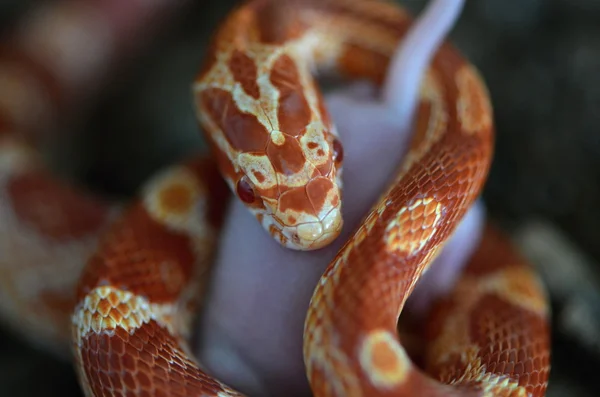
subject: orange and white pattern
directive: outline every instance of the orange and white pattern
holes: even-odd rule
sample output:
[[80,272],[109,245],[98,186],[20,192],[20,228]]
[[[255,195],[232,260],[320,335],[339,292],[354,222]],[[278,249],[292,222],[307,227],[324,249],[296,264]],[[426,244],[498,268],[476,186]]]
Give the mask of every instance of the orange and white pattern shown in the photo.
[[[210,158],[194,158],[164,170],[144,185],[139,198],[125,206],[108,203],[68,186],[51,176],[20,133],[30,127],[25,102],[37,116],[53,112],[34,92],[44,80],[13,77],[17,70],[0,61],[0,81],[14,81],[0,97],[0,298],[0,311],[4,319],[31,339],[60,351],[71,347],[81,385],[87,396],[197,396],[218,397],[242,395],[203,371],[188,347],[194,314],[200,307],[230,191],[247,206],[275,241],[293,250],[315,250],[336,240],[341,229],[343,145],[325,107],[323,97],[314,78],[315,71],[325,70],[382,84],[393,53],[412,25],[410,15],[392,3],[362,0],[251,0],[233,10],[216,31],[204,65],[194,80],[192,90],[197,113],[212,152]],[[490,225],[453,292],[432,310],[426,330],[427,346],[423,368],[412,362],[397,333],[397,320],[413,289],[481,192],[492,159],[494,126],[488,93],[476,70],[447,42],[436,52],[421,87],[412,143],[395,179],[328,267],[315,289],[305,323],[304,354],[307,374],[314,396],[544,396],[549,376],[549,311],[546,293],[530,267],[499,232]],[[52,60],[56,84],[75,86],[89,75],[70,71],[73,62],[67,57]],[[107,51],[112,37],[94,24],[91,30],[77,40],[93,40],[98,52]],[[70,275],[57,284],[48,275],[59,270]]]

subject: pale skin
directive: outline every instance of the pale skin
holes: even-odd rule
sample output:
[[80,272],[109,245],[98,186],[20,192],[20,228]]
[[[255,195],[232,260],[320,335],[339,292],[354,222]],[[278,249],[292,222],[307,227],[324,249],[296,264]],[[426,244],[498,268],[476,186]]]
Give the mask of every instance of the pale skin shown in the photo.
[[[241,203],[236,200],[229,210],[200,330],[198,357],[211,373],[235,388],[250,395],[271,396],[310,396],[302,355],[302,336],[307,308],[315,286],[327,265],[349,237],[386,186],[404,156],[412,131],[411,127],[420,79],[432,55],[454,24],[463,6],[463,0],[433,0],[419,17],[403,47],[399,48],[390,66],[387,81],[379,92],[367,83],[360,82],[327,95],[328,108],[338,128],[344,147],[343,204],[344,227],[340,236],[329,246],[318,251],[300,252],[284,248],[275,242]],[[483,206],[479,202],[467,215],[444,250],[418,285],[409,303],[417,313],[424,313],[433,299],[448,290],[479,241],[484,218]]]

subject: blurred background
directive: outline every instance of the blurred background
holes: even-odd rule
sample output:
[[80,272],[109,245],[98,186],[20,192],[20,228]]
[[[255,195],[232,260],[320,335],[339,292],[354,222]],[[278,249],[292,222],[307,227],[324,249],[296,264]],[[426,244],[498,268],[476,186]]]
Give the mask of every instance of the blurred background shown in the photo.
[[[491,91],[497,126],[496,154],[484,197],[490,212],[510,232],[527,256],[536,264],[550,291],[553,311],[553,364],[548,396],[599,396],[600,392],[597,370],[600,366],[600,289],[596,280],[600,258],[600,205],[600,2],[595,0],[478,0],[469,2],[451,36],[455,44],[481,71]],[[67,174],[96,191],[121,197],[131,196],[140,184],[159,168],[203,148],[191,106],[190,83],[202,59],[209,33],[236,1],[203,2],[188,0],[173,0],[172,9],[160,26],[148,26],[152,33],[139,36],[140,44],[126,50],[87,108],[68,124],[69,136],[57,144],[60,153],[58,165]],[[25,344],[4,331],[0,335],[0,396],[81,396],[71,365]],[[49,0],[1,0],[0,5],[0,33],[6,34],[15,23]],[[397,1],[417,13],[424,7],[426,1]]]

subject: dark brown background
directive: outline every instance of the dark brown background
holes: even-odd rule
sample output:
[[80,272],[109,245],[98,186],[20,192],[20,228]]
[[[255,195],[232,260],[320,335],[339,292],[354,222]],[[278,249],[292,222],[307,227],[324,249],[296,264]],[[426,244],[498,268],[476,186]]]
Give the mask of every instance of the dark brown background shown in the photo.
[[[579,250],[590,258],[584,265],[595,274],[600,255],[599,235],[600,207],[600,2],[596,0],[478,0],[469,2],[452,36],[455,43],[481,70],[489,86],[494,104],[497,127],[496,155],[485,195],[491,214],[510,230],[526,224],[532,219],[545,219]],[[191,107],[190,82],[202,58],[207,35],[234,1],[228,0],[211,5],[190,3],[184,15],[159,35],[143,53],[131,54],[129,68],[122,69],[103,93],[92,113],[78,127],[80,137],[67,152],[77,166],[76,176],[98,190],[118,195],[129,195],[156,169],[202,147]],[[600,313],[600,300],[597,286],[587,287],[571,286],[569,294],[549,283],[555,313],[553,367],[548,396],[600,396],[597,370],[600,366],[600,329],[597,324]],[[9,335],[0,334],[0,394],[14,397],[40,395],[51,396],[80,396],[71,366],[31,349]],[[0,27],[5,25],[42,0],[3,0],[0,4]],[[574,329],[563,322],[575,294],[584,308],[583,318]],[[570,257],[562,256],[559,249],[555,262],[568,272],[578,272]],[[399,1],[415,11],[422,9],[424,0]]]

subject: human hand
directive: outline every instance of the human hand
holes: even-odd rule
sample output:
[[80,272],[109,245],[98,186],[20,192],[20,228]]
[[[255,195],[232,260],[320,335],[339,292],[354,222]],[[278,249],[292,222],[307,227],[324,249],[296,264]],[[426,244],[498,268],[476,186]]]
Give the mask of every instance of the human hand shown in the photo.
[[[344,148],[344,170],[343,213],[345,221],[341,235],[329,246],[318,251],[302,252],[283,248],[271,238],[242,204],[234,200],[226,220],[201,327],[198,357],[211,373],[230,385],[252,395],[277,395],[300,396],[310,395],[305,373],[302,352],[302,337],[306,312],[315,286],[326,267],[384,190],[401,161],[410,142],[411,124],[422,74],[433,54],[452,26],[462,7],[463,0],[435,0],[417,21],[403,45],[392,60],[387,80],[381,91],[364,82],[359,82],[326,96],[329,111],[338,128]],[[425,311],[432,299],[448,289],[478,242],[483,222],[483,207],[479,204],[470,210],[451,240],[419,283],[410,301],[410,307],[418,312]]]

